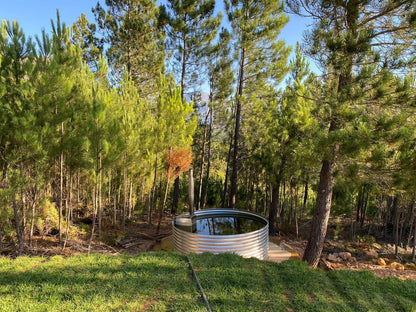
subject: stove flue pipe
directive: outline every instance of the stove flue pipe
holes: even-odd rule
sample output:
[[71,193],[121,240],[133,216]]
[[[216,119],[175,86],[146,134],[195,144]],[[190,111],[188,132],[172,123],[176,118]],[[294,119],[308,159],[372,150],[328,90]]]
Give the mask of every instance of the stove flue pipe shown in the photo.
[[189,187],[188,191],[189,195],[189,212],[190,216],[192,216],[194,212],[194,186],[193,171],[193,167],[189,167]]

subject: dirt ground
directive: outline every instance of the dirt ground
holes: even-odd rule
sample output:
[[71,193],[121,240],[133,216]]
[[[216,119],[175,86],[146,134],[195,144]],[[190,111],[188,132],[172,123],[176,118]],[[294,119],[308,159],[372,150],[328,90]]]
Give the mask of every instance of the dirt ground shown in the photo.
[[[407,251],[401,249],[398,258],[394,254],[394,247],[390,245],[370,244],[360,244],[338,241],[327,240],[323,251],[323,255],[321,258],[320,267],[326,270],[339,270],[343,269],[354,270],[365,270],[370,271],[377,276],[384,278],[394,276],[403,279],[411,279],[416,280],[416,270],[406,268],[403,270],[392,267],[390,264],[395,263],[400,263],[403,265],[411,261],[404,260],[404,258],[409,258],[411,254],[410,247]],[[306,245],[306,240],[295,240],[288,237],[282,238],[280,240],[281,244],[290,251],[291,251],[295,258],[301,259]],[[339,253],[342,252],[350,252],[355,259],[356,260],[348,261],[342,260],[338,262],[331,262],[325,259],[328,254]],[[385,259],[386,265],[381,265],[377,263],[377,259],[371,259],[366,256],[366,251],[378,252],[379,257]],[[325,262],[322,262],[323,258]]]
[[[341,238],[336,240],[327,239],[325,244],[320,263],[320,267],[326,270],[339,270],[343,269],[356,270],[367,270],[382,278],[393,276],[403,279],[411,279],[416,280],[416,266],[410,262],[411,249],[404,250],[400,247],[398,258],[394,254],[394,246],[385,244],[373,243],[353,243]],[[145,251],[166,250],[171,250],[172,246],[166,244],[166,238],[171,235],[173,215],[165,215],[157,233],[157,221],[150,225],[145,222],[145,215],[141,221],[126,223],[126,230],[123,234],[119,228],[104,227],[101,242],[96,239],[92,243],[90,252],[117,255],[123,253],[134,255]],[[70,255],[84,254],[88,252],[88,245],[89,233],[81,237],[70,237],[64,249],[59,245],[57,236],[34,236],[32,247],[26,246],[23,251],[18,251],[15,246],[5,246],[0,251],[0,255],[8,256],[13,258],[22,255],[33,255],[49,257],[55,255],[72,256]],[[282,234],[278,236],[269,238],[275,243],[283,247],[292,254],[292,259],[301,259],[306,245],[306,240]],[[336,255],[347,252],[351,255],[351,259],[345,260],[339,257],[334,261],[327,260],[329,255]],[[378,258],[383,258],[386,264],[381,266],[378,262]],[[377,258],[369,258],[368,253],[377,254]],[[403,267],[392,267],[392,263],[399,263]]]
[[[162,219],[159,231],[157,231],[157,219],[150,225],[144,221],[145,215],[142,220],[134,222],[126,222],[125,232],[121,232],[120,227],[103,226],[103,234],[100,241],[97,238],[97,233],[91,245],[90,252],[96,253],[117,255],[123,253],[134,255],[148,251],[152,251],[155,246],[159,245],[162,239],[171,235],[171,227],[173,216],[169,214]],[[88,253],[88,241],[91,233],[69,237],[65,247],[60,246],[57,235],[49,236],[34,236],[33,239],[32,247],[26,246],[23,251],[18,251],[16,246],[5,245],[0,251],[0,255],[8,256],[13,258],[21,255],[44,256],[49,257],[55,255],[59,255],[68,256]]]

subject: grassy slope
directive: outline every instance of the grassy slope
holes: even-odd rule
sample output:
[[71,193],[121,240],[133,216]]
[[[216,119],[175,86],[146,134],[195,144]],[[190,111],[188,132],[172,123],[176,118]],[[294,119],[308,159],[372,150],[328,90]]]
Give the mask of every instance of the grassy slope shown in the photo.
[[195,267],[199,267],[198,276],[215,311],[377,311],[416,311],[416,281],[402,281],[396,278],[382,279],[375,277],[371,272],[343,271],[333,271],[328,273],[318,269],[310,269],[305,263],[297,261],[288,261],[278,264],[267,262],[261,262],[255,259],[245,259],[232,255],[223,255],[215,256],[206,254],[202,257],[193,255],[191,259]]
[[[115,257],[98,255],[73,257],[65,259],[57,256],[49,259],[21,257],[15,260],[0,258],[0,311],[196,311],[206,311],[185,259],[182,255],[175,253],[144,253],[136,257],[122,256]],[[279,264],[259,261],[255,259],[243,259],[234,255],[191,255],[191,259],[214,311],[416,311],[416,281],[402,281],[395,278],[380,279],[367,272],[337,271],[327,273],[320,270],[312,270],[302,262],[289,261]]]

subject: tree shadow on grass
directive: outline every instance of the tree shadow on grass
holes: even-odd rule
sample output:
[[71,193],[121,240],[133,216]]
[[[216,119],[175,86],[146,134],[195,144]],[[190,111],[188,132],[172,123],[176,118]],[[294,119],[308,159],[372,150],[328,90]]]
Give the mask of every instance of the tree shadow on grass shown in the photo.
[[416,305],[416,281],[402,281],[394,278],[385,280],[376,277],[372,274],[367,272],[343,271],[324,272],[320,269],[311,269],[304,262],[289,260],[279,264],[251,259],[244,259],[236,255],[225,254],[221,255],[214,255],[192,256],[192,260],[214,311],[331,311],[412,311]]
[[8,310],[13,311],[13,307],[18,307],[22,300],[28,305],[32,305],[34,311],[46,306],[48,311],[54,311],[58,306],[60,310],[90,310],[92,306],[94,310],[125,310],[146,308],[150,310],[157,309],[173,311],[180,309],[199,311],[204,308],[199,299],[199,292],[192,278],[187,264],[183,256],[175,253],[146,253],[134,257],[126,256],[117,257],[97,255],[73,257],[59,261],[52,260],[39,263],[33,268],[22,271],[13,271],[9,272],[2,270],[0,276],[0,295],[4,303],[2,310]]

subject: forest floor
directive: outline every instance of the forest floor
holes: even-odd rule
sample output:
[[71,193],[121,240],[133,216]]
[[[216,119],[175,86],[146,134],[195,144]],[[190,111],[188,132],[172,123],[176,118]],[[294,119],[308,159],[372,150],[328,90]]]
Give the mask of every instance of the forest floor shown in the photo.
[[[375,275],[383,278],[393,276],[403,279],[409,279],[416,280],[416,265],[411,262],[411,248],[404,249],[399,247],[399,255],[395,256],[394,245],[377,242],[352,242],[347,238],[348,232],[340,232],[338,238],[327,238],[334,236],[334,224],[330,224],[326,241],[319,266],[325,270],[350,270],[359,271],[366,270],[371,272]],[[163,217],[158,233],[157,230],[157,217],[154,217],[154,222],[150,226],[145,220],[145,215],[141,221],[133,222],[127,222],[125,232],[121,232],[119,228],[108,226],[104,227],[101,241],[94,240],[91,246],[91,253],[116,255],[123,254],[136,255],[146,251],[171,250],[171,246],[165,248],[164,243],[165,239],[170,236],[173,216],[169,214]],[[13,246],[6,246],[0,251],[0,255],[4,255],[13,258],[22,255],[28,255],[50,257],[55,255],[70,256],[88,253],[88,245],[89,233],[72,237],[68,241],[64,249],[58,245],[58,236],[34,236],[32,247],[26,247],[24,251],[19,251]],[[307,242],[303,237],[307,237],[308,230],[306,225],[298,237],[292,234],[283,233],[279,236],[270,238],[271,241],[293,254],[291,259],[301,259]]]
[[[406,248],[398,247],[398,254],[396,257],[394,244],[385,243],[381,240],[376,241],[374,237],[367,235],[357,235],[355,240],[351,241],[350,236],[350,218],[334,218],[330,217],[327,234],[319,266],[326,271],[333,270],[340,270],[369,271],[379,277],[384,278],[393,276],[402,279],[409,279],[416,280],[416,267],[415,263],[411,261],[412,251],[411,247]],[[279,236],[271,239],[276,243],[292,253],[292,259],[301,259],[305,250],[310,229],[310,223],[306,222],[300,228],[298,237],[292,233],[295,231],[287,231]]]
[[[346,241],[340,241],[326,240],[323,252],[319,266],[325,270],[349,270],[360,271],[364,270],[369,271],[379,277],[384,278],[393,276],[402,279],[409,279],[416,280],[416,265],[404,259],[408,259],[412,252],[402,250],[397,258],[394,253],[394,246],[385,244],[382,245],[377,243],[372,244],[360,243],[354,243]],[[302,240],[294,239],[288,236],[278,238],[279,243],[292,253],[294,259],[301,259],[307,242],[306,240]],[[342,253],[350,253],[353,259],[343,259],[337,255],[333,261],[328,260],[328,256]],[[374,252],[378,253],[378,257],[370,256]],[[384,262],[380,260],[381,264],[378,263],[380,257]]]
[[[148,224],[145,220],[145,216],[139,220],[134,222],[126,222],[125,231],[121,231],[120,227],[116,227],[109,225],[103,225],[101,240],[97,240],[97,233],[91,245],[90,253],[115,255],[122,254],[136,255],[143,252],[150,251],[162,241],[162,239],[171,235],[173,215],[168,214],[163,217],[158,231],[157,226],[158,220],[156,215],[152,224]],[[26,246],[23,251],[17,250],[16,246],[5,244],[4,248],[0,250],[0,255],[4,255],[13,258],[22,255],[51,257],[55,255],[70,256],[88,253],[88,243],[90,236],[90,230],[82,234],[78,233],[70,235],[68,240],[64,249],[59,245],[58,235],[34,236],[33,239],[32,247]]]

